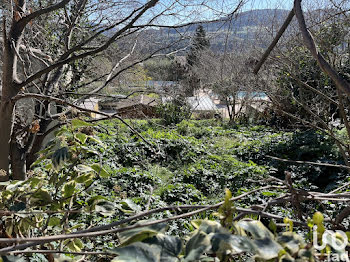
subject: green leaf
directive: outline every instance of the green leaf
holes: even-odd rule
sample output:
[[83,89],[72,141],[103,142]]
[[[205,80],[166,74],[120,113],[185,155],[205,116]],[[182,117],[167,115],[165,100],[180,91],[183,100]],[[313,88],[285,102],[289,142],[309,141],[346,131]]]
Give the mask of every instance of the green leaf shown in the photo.
[[9,185],[6,186],[6,190],[15,191],[21,187],[25,182],[26,181],[11,181]]
[[30,167],[31,167],[31,168],[36,166],[42,162],[44,162],[42,161],[49,158],[47,157],[51,154],[45,154],[45,155],[37,159],[36,161],[32,163]]
[[100,155],[100,153],[96,150],[93,149],[86,146],[81,146],[81,149],[84,149],[86,152],[91,154]]
[[277,196],[277,193],[268,191],[264,191],[266,192],[262,192],[262,195],[267,196]]
[[43,189],[40,189],[38,190],[32,194],[32,198],[34,202],[38,202],[44,205],[50,203],[52,200],[52,198],[48,191]]
[[[215,233],[228,233],[228,231],[219,223],[215,221],[207,220],[202,220],[201,222],[200,220],[200,225],[198,229],[199,230],[205,232],[206,234]],[[199,220],[196,220],[195,223],[199,224]]]
[[54,168],[56,169],[68,159],[68,147],[63,147],[58,149],[53,153],[52,158],[52,163]]
[[91,167],[91,168],[98,173],[96,174],[100,174],[98,175],[103,178],[107,178],[111,176],[110,175],[104,168],[99,165],[101,164],[94,163],[96,164],[92,164]]
[[87,173],[89,174],[84,174],[79,176],[76,178],[75,179],[76,182],[79,183],[85,183],[94,176],[91,175],[93,174]]
[[82,164],[78,164],[78,165],[74,167],[74,170],[80,173],[84,173],[93,171],[94,170],[90,167]]
[[283,246],[283,247],[288,249],[292,255],[298,252],[301,246],[302,248],[305,244],[303,238],[294,232],[283,232],[282,235],[278,236],[276,240],[277,240],[277,242]]
[[265,260],[268,260],[279,257],[278,256],[280,251],[284,249],[275,241],[268,237],[266,237],[262,239],[257,239],[253,241],[253,242],[256,247],[256,252],[259,257]]
[[[121,242],[121,246],[125,246],[135,242],[139,242],[152,237],[158,234],[159,233],[164,233],[167,226],[165,223],[158,223],[160,224],[156,224],[148,226],[137,228],[136,228],[119,233],[118,235]],[[140,221],[135,224],[136,225],[141,225],[146,222],[144,221]]]
[[89,126],[93,126],[93,124],[91,124],[77,118],[76,118],[71,121],[72,127],[73,129]]
[[163,262],[174,262],[178,261],[178,257],[181,252],[182,248],[182,242],[180,238],[159,233],[155,236],[151,238],[145,240],[144,242],[148,244],[157,245],[161,250],[161,257],[160,261]]
[[101,140],[94,136],[88,136],[88,139],[94,142],[95,142],[104,148],[106,148],[106,146]]
[[186,256],[184,261],[186,262],[195,261],[199,259],[203,253],[209,250],[211,246],[210,240],[209,236],[205,233],[201,231],[197,231],[186,244],[185,253]]
[[76,224],[68,229],[66,230],[70,232],[71,232],[75,229],[79,229],[84,228],[86,224],[82,223],[78,223],[80,224]]
[[33,188],[39,185],[42,181],[42,179],[35,177],[31,177],[33,178],[28,179],[26,182],[30,184],[31,188]]
[[275,222],[271,219],[268,226],[270,230],[272,230],[275,234],[277,230],[277,226]]
[[95,207],[95,211],[105,216],[110,216],[114,214],[116,209],[115,204],[109,201],[104,200],[100,200],[96,202]]
[[[44,169],[47,171],[51,170],[54,166],[52,165],[54,164],[50,163],[46,165],[45,165]],[[58,169],[59,166],[54,167],[57,169]]]
[[69,240],[69,239],[64,241],[64,245],[71,251],[76,252],[80,252],[84,246],[83,243],[80,239],[76,238],[76,239]]
[[84,245],[81,239],[77,238],[74,240],[75,245],[79,247],[81,251],[82,248],[83,250]]
[[82,143],[80,144],[85,144],[85,143],[87,139],[87,135],[83,133],[79,133],[75,134],[76,139]]
[[273,234],[259,221],[253,220],[242,220],[237,223],[237,226],[250,233],[251,233],[252,237],[255,238],[259,239],[268,238],[273,238]]
[[76,187],[76,183],[75,181],[71,181],[67,183],[66,183],[63,188],[63,195],[66,199],[67,198],[71,197],[74,193]]
[[123,206],[122,207],[118,207],[120,210],[126,213],[132,213],[139,212],[141,211],[141,207],[133,202],[131,199],[126,199],[122,201],[119,203]]
[[194,228],[198,229],[199,228],[201,224],[204,220],[200,219],[196,219],[189,222],[194,226]]
[[277,242],[273,240],[273,235],[260,221],[252,220],[242,220],[237,223],[237,227],[242,229],[250,233],[254,239],[251,243],[255,246],[255,253],[261,258],[265,260],[270,260],[270,259],[278,257],[279,253],[283,249]]
[[143,243],[134,243],[134,244],[124,247],[120,247],[110,251],[112,253],[118,254],[119,256],[113,259],[112,262],[159,262],[160,260],[160,255],[161,251],[159,247],[154,245],[150,245]]
[[225,234],[220,233],[216,234],[213,234],[211,238],[212,251],[217,254],[224,255],[228,252],[231,254],[238,254],[244,252],[251,252],[255,250],[255,246],[252,244],[250,239],[246,237],[229,234]]
[[93,202],[101,199],[106,200],[108,200],[108,198],[104,196],[98,195],[91,197],[88,201],[89,203],[93,203]]
[[51,217],[49,221],[48,225],[52,227],[57,226],[59,226],[61,223],[61,219],[57,217]]

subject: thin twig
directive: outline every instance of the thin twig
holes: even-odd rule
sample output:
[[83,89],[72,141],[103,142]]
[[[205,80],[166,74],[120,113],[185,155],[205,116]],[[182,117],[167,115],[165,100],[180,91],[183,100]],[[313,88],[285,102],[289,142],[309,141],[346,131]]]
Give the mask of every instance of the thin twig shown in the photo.
[[293,160],[285,159],[268,155],[266,155],[266,157],[283,162],[285,162],[297,164],[302,164],[313,165],[329,167],[340,168],[350,170],[350,168],[349,166],[324,163],[315,162],[305,161]]
[[148,186],[150,187],[150,190],[149,195],[150,195],[147,203],[145,209],[145,211],[148,211],[149,209],[152,197],[154,188],[152,186]]
[[[0,249],[0,254],[11,252],[17,250],[25,249],[36,245],[65,239],[82,238],[86,237],[89,238],[109,234],[122,232],[133,229],[152,225],[171,221],[192,216],[212,209],[216,209],[222,205],[225,202],[223,201],[214,205],[204,206],[196,206],[200,209],[171,217],[141,224],[137,224],[122,228],[110,229],[116,226],[133,221],[137,219],[151,214],[161,212],[158,210],[169,210],[169,208],[161,208],[157,210],[152,210],[138,214],[130,218],[115,222],[108,225],[96,227],[85,230],[78,231],[74,233],[32,238],[16,238],[8,239],[0,238],[0,243],[4,243],[8,244],[29,242],[30,243],[21,244],[16,246]],[[242,212],[248,214],[254,214],[265,217],[273,218],[277,220],[283,220],[283,217],[265,212],[241,208],[236,208],[237,212]],[[237,200],[254,193],[262,190],[274,188],[283,188],[285,187],[269,186],[264,187],[253,190],[231,199],[233,201]],[[298,221],[294,221],[295,225],[307,226],[305,223]],[[180,211],[182,206],[178,207]]]
[[335,193],[349,186],[350,186],[350,182],[347,183],[336,189],[330,192],[331,193]]
[[17,251],[9,252],[9,254],[14,254],[12,255],[19,254],[33,254],[37,253],[44,254],[61,254],[80,255],[112,255],[111,253],[105,252],[96,252],[88,251],[72,252],[68,251],[50,250],[20,250],[22,251]]

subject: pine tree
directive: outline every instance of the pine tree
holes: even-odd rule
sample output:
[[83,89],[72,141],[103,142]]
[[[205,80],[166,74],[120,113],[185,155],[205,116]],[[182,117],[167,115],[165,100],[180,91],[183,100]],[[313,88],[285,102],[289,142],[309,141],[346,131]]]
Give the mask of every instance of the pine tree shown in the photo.
[[195,36],[192,43],[190,50],[187,56],[187,62],[190,67],[191,67],[197,63],[199,59],[201,51],[202,51],[210,47],[210,43],[206,36],[206,33],[202,25],[199,25],[196,30]]
[[202,25],[199,25],[196,30],[195,36],[194,36],[191,47],[188,54],[187,55],[187,73],[186,80],[187,84],[185,86],[185,92],[186,96],[192,96],[194,95],[194,91],[199,89],[200,87],[200,80],[199,78],[193,69],[193,68],[199,61],[202,52],[210,47],[210,43],[206,36],[206,33]]

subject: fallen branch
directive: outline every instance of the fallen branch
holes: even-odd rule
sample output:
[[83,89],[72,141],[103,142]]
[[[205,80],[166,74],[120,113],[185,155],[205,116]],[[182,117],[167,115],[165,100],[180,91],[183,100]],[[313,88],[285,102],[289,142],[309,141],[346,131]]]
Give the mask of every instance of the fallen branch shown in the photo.
[[67,251],[51,250],[19,250],[21,251],[16,251],[10,252],[11,255],[20,254],[33,254],[37,253],[44,254],[62,254],[79,255],[107,255],[111,256],[113,254],[106,252],[97,252],[89,251],[71,252]]
[[307,161],[293,160],[285,159],[268,155],[266,155],[266,157],[283,162],[291,163],[296,164],[302,164],[313,165],[329,167],[340,168],[350,170],[350,166],[340,165],[325,163],[313,162]]
[[[41,244],[47,243],[60,240],[78,238],[89,238],[114,233],[118,233],[133,229],[171,221],[192,216],[206,211],[219,208],[224,202],[223,201],[214,205],[202,206],[174,206],[156,209],[141,213],[129,218],[106,225],[92,228],[68,234],[64,234],[52,236],[48,236],[29,238],[14,238],[10,239],[6,238],[0,238],[0,243],[8,244],[15,243],[25,243],[14,246],[0,249],[0,254],[6,254],[16,250],[21,250]],[[121,228],[111,229],[114,227],[137,220],[137,219],[167,210],[178,210],[180,211],[188,209],[195,209],[198,208],[198,210],[193,211],[171,217],[140,224],[136,224],[131,226]],[[274,219],[283,221],[283,217],[261,211],[242,208],[236,208],[237,212],[248,214],[253,214]],[[239,196],[231,198],[231,201],[236,201],[259,191],[274,188],[282,189],[286,187],[272,186],[268,186],[260,188],[245,193]],[[299,221],[293,221],[296,225],[307,226],[307,224]]]

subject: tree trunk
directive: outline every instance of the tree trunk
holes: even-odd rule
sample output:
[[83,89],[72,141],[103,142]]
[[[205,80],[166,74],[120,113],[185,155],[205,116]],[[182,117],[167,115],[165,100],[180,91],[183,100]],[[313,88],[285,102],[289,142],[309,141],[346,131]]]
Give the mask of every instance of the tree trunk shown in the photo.
[[12,141],[10,145],[10,153],[11,151],[10,159],[12,175],[13,180],[25,180],[26,178],[26,155],[25,150],[20,144],[15,141]]
[[14,102],[10,100],[16,95],[17,95],[20,89],[18,85],[17,72],[17,58],[16,53],[19,49],[19,44],[21,40],[22,31],[13,24],[10,31],[9,36],[7,36],[5,26],[3,32],[3,64],[2,68],[3,72],[2,79],[1,102],[0,109],[0,148],[1,146],[0,155],[0,170],[6,171],[8,175],[0,177],[1,181],[5,181],[9,180],[9,163],[10,147],[11,133],[13,125]]
[[44,140],[46,137],[44,134],[47,129],[48,129],[51,122],[50,120],[42,120],[40,123],[40,129],[38,133],[43,133],[41,134],[32,134],[33,136],[32,140],[30,140],[32,144],[30,146],[27,151],[26,160],[26,166],[28,170],[32,164],[37,160],[38,156],[37,154],[42,148]]
[[0,181],[8,181],[9,179],[9,161],[10,143],[11,135],[12,123],[13,105],[9,102],[3,100],[1,101],[0,110],[0,143],[1,147],[0,154],[0,169],[6,171],[7,175],[5,176],[0,176]]

